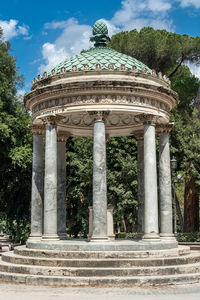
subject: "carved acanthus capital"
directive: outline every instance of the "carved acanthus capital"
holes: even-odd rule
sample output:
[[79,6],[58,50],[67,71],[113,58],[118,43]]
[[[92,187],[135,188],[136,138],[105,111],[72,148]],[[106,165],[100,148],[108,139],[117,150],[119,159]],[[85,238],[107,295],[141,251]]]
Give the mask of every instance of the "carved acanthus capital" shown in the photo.
[[166,132],[169,133],[172,129],[174,125],[174,123],[169,123],[167,124],[157,124],[156,127],[156,132],[158,133],[162,133]]
[[158,118],[159,117],[151,114],[140,114],[142,115],[137,115],[136,118],[144,125],[155,125],[157,122]]
[[46,116],[42,118],[43,123],[46,125],[57,125],[63,118],[62,116],[56,115],[48,115],[50,116]]
[[142,140],[144,140],[144,130],[137,130],[139,131],[135,131],[132,133],[134,137],[137,141]]
[[109,112],[107,111],[91,111],[93,112],[89,112],[90,116],[92,116],[94,122],[95,121],[105,121],[109,114]]
[[67,140],[71,135],[69,132],[63,131],[58,131],[57,136],[57,141],[60,142],[66,142]]
[[42,125],[31,124],[28,126],[30,130],[31,130],[33,134],[41,135],[45,133],[45,127],[46,126]]

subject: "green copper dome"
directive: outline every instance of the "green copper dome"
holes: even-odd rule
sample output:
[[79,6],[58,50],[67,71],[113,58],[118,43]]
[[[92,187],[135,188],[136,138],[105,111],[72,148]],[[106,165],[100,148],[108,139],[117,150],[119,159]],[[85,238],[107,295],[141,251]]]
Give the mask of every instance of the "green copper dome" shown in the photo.
[[122,70],[142,72],[145,68],[147,74],[151,74],[153,72],[146,65],[134,58],[116,51],[110,48],[102,47],[104,48],[93,48],[83,52],[80,54],[67,59],[59,64],[54,69],[56,74],[62,73],[64,68],[65,72],[77,71],[100,70]]
[[52,70],[51,74],[57,74],[65,72],[85,71],[94,70],[119,70],[141,72],[143,71],[148,74],[150,74],[153,72],[148,67],[141,62],[136,59],[132,57],[118,52],[110,48],[106,48],[106,43],[110,39],[108,35],[108,29],[106,24],[104,20],[100,19],[94,24],[93,31],[93,36],[89,39],[94,42],[95,42],[94,47],[77,55],[67,59],[59,64]]

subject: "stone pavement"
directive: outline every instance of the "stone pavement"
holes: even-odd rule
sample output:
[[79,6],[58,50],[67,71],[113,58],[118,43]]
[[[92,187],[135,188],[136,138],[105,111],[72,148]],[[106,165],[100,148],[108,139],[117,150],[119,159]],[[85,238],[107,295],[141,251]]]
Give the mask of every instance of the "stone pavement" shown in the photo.
[[141,288],[76,288],[71,287],[67,288],[58,288],[43,286],[31,286],[19,284],[10,284],[0,283],[0,300],[44,300],[54,299],[59,300],[133,300],[169,300],[173,299],[178,300],[200,300],[200,284],[194,284],[186,286],[179,286],[156,288],[149,287]]

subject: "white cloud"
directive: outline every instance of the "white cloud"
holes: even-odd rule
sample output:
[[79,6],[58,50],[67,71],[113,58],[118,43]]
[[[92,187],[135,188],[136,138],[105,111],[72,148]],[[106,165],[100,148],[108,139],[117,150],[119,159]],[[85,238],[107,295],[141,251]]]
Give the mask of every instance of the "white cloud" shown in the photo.
[[48,43],[44,43],[42,47],[42,55],[45,62],[45,64],[40,65],[39,70],[40,73],[42,73],[45,71],[49,71],[68,56],[68,55],[67,51],[63,48],[59,48],[55,45],[57,44]]
[[185,64],[186,65],[190,68],[191,73],[197,77],[200,78],[200,66],[199,64],[187,61]]
[[[132,25],[136,19],[141,20],[141,24],[143,24],[144,20],[147,25],[144,26],[152,26],[153,22],[154,21],[159,20],[157,21],[162,21],[162,23],[166,22],[166,27],[168,30],[169,24],[170,23],[167,19],[163,19],[166,17],[167,13],[171,8],[171,4],[169,1],[163,0],[124,0],[123,2],[122,0],[122,5],[121,9],[116,12],[111,20],[112,23],[118,26],[122,27],[122,29],[126,30],[130,28],[130,23],[132,27]],[[139,20],[138,23],[139,25]]]
[[4,40],[9,40],[19,35],[23,35],[28,36],[29,27],[28,26],[23,24],[22,26],[17,24],[20,22],[17,20],[11,19],[8,21],[4,20],[0,20],[0,26],[3,30],[3,36]]
[[[162,29],[173,30],[173,21],[168,16],[168,12],[171,8],[171,0],[123,0],[121,8],[118,10],[110,20],[105,20],[109,30],[109,35],[111,36],[122,30],[130,30],[135,28],[138,30],[145,26],[150,26],[156,29]],[[44,24],[45,33],[48,30],[56,30],[60,29],[62,31],[54,43],[45,43],[42,47],[42,57],[44,62],[39,66],[39,72],[42,73],[51,69],[63,60],[79,53],[83,49],[87,49],[92,46],[89,39],[92,34],[92,27],[87,25],[80,25],[77,19],[73,18],[62,21],[55,21]]]
[[177,0],[180,2],[180,6],[184,8],[186,7],[193,6],[198,9],[199,7],[200,9],[200,0]]
[[54,23],[61,23],[65,23],[65,27],[63,24],[59,28],[64,28],[61,34],[54,43],[47,43],[43,44],[42,49],[42,55],[45,62],[44,64],[40,65],[39,70],[40,73],[43,73],[44,71],[48,71],[54,67],[63,60],[67,58],[77,54],[83,49],[87,49],[92,46],[89,40],[92,30],[91,26],[85,25],[80,25],[76,19],[70,19],[64,22],[52,22],[53,24],[49,23],[45,26],[49,28],[58,28],[57,24]]

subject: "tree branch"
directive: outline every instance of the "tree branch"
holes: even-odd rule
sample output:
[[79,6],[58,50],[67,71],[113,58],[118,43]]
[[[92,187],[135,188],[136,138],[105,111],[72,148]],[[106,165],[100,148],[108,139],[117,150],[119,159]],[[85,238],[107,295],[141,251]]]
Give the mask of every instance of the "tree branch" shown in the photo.
[[179,63],[176,67],[170,74],[168,77],[171,78],[177,71],[182,64],[184,60],[184,55],[182,55],[182,57]]

